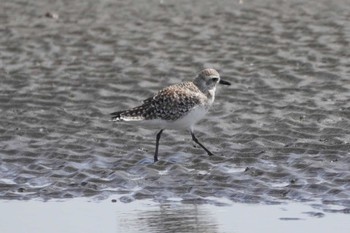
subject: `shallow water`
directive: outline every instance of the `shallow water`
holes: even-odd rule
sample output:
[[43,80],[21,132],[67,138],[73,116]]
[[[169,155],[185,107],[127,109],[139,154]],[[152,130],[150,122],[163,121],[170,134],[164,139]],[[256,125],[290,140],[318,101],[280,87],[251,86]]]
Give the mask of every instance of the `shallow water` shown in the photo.
[[[349,213],[350,204],[350,71],[350,27],[348,22],[350,7],[345,1],[280,1],[276,0],[234,1],[118,1],[45,1],[39,0],[26,3],[19,1],[7,1],[2,4],[0,22],[0,199],[18,200],[87,197],[106,199],[115,194],[121,195],[118,201],[127,203],[142,199],[164,202],[175,198],[183,203],[211,203],[219,205],[214,197],[241,203],[282,203],[286,201],[298,201],[312,203],[323,212]],[[216,101],[210,113],[196,128],[198,138],[217,155],[209,157],[192,143],[188,132],[165,131],[161,141],[159,163],[152,164],[156,131],[131,125],[111,123],[108,113],[135,106],[164,86],[193,78],[201,68],[210,66],[217,69],[233,86],[219,88]],[[45,17],[46,12],[58,13],[58,18]]]
[[288,203],[281,205],[237,204],[218,206],[207,204],[198,205],[194,204],[182,204],[177,202],[161,203],[156,203],[144,200],[140,200],[126,204],[119,202],[113,203],[106,201],[96,202],[77,198],[60,202],[50,201],[45,203],[36,201],[14,201],[8,202],[0,201],[0,208],[9,210],[5,214],[1,214],[0,228],[1,232],[11,233],[30,232],[48,232],[57,233],[64,232],[68,233],[83,232],[87,233],[104,232],[121,232],[125,233],[148,232],[214,232],[228,233],[235,232],[239,233],[270,232],[311,232],[326,233],[334,231],[340,233],[347,233],[349,229],[348,216],[343,214],[326,215],[300,203]]

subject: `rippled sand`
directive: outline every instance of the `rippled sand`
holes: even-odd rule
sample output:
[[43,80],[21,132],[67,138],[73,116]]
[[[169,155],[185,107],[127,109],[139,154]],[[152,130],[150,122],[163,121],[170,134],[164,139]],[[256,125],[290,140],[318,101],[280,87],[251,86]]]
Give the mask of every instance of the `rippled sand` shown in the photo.
[[[0,199],[44,199],[78,197],[93,197],[104,199],[113,194],[123,194],[119,201],[126,202],[148,198],[162,202],[176,197],[184,202],[211,203],[211,197],[222,198],[245,203],[277,203],[289,200],[318,202],[326,210],[331,203],[342,206],[341,212],[347,212],[350,207],[350,104],[349,58],[350,28],[348,22],[350,7],[345,1],[262,1],[218,1],[140,1],[45,1],[40,0],[27,3],[19,1],[6,1],[2,6],[0,21]],[[167,85],[191,79],[203,67],[215,67],[233,86],[219,89],[215,103],[210,113],[196,128],[198,138],[217,155],[209,157],[192,143],[188,132],[165,131],[160,148],[160,163],[152,164],[156,131],[125,124],[117,124],[109,121],[109,113],[138,105],[141,101]]]

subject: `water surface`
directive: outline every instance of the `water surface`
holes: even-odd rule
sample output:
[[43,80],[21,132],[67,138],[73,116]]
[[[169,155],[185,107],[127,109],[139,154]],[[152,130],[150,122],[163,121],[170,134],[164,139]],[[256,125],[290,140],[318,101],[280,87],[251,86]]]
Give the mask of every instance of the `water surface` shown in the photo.
[[221,206],[216,206],[208,204],[182,204],[177,202],[167,203],[155,203],[151,201],[141,200],[126,204],[120,202],[112,203],[108,201],[96,202],[78,198],[62,202],[50,201],[45,203],[36,201],[21,202],[17,201],[6,202],[0,201],[0,207],[8,210],[6,214],[1,214],[0,227],[1,232],[11,233],[28,232],[47,232],[58,233],[62,232],[73,233],[78,232],[93,233],[102,231],[107,233],[118,232],[132,233],[141,232],[207,232],[213,233],[218,232],[223,233],[240,232],[244,233],[263,232],[283,232],[290,233],[303,231],[325,233],[333,231],[340,233],[349,232],[348,215],[340,214],[324,215],[310,207],[302,204],[291,203],[280,205],[238,204]]

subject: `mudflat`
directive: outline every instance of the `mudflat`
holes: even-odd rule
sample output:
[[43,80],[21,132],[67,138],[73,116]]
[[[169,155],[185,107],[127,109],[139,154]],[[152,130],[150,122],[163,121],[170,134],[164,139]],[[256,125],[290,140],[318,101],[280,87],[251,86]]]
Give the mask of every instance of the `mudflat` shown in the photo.
[[[161,202],[174,198],[186,203],[212,203],[213,198],[243,203],[280,203],[286,201],[311,201],[325,211],[350,212],[350,80],[349,51],[350,31],[348,21],[350,6],[346,1],[280,1],[276,0],[228,1],[77,1],[48,1],[39,0],[26,3],[22,1],[6,1],[1,3],[0,38],[0,199],[44,199],[83,197],[106,199],[113,195],[122,195],[117,201],[130,202],[139,199],[150,199]],[[141,101],[167,85],[193,79],[196,73],[203,67],[213,67],[233,85],[228,88],[219,88],[214,105],[206,118],[196,126],[197,137],[216,155],[209,157],[192,143],[188,132],[176,131],[165,131],[159,152],[161,161],[153,164],[153,158],[156,130],[109,121],[109,113],[138,105]],[[329,205],[341,206],[336,210],[329,209]]]

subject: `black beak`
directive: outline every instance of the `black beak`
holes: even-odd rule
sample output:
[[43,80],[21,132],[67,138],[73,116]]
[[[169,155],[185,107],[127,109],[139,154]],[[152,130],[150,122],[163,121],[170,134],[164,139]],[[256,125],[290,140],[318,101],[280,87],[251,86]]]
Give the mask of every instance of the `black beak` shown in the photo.
[[227,81],[220,79],[219,84],[225,85],[229,85],[227,86],[231,85],[231,83]]

